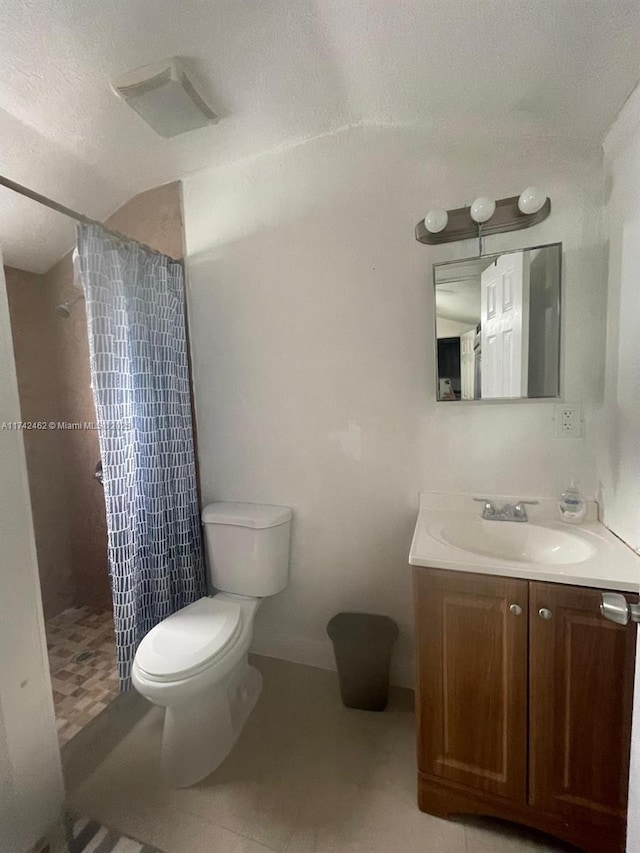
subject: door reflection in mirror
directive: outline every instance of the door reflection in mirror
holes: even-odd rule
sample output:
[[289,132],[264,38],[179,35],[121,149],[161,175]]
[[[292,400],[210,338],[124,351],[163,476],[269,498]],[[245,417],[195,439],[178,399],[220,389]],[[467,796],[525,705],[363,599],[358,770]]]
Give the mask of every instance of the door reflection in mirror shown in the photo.
[[437,396],[439,400],[511,400],[559,396],[561,272],[562,243],[548,245],[433,265],[435,294],[437,357]]

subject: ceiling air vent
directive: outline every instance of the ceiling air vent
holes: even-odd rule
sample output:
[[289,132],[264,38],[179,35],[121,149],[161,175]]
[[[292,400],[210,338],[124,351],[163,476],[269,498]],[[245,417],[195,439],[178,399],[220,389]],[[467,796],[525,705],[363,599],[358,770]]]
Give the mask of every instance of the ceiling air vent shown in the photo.
[[207,105],[196,90],[187,75],[179,59],[173,58],[142,67],[122,75],[111,84],[114,92],[133,108],[157,133],[164,137],[171,137],[217,122],[219,118]]

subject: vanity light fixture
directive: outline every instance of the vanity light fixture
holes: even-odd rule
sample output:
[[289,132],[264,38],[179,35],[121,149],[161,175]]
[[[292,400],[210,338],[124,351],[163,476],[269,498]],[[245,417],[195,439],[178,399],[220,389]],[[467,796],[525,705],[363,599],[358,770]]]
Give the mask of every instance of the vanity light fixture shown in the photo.
[[518,200],[518,207],[521,213],[528,215],[536,214],[544,205],[547,200],[547,195],[541,188],[534,186],[530,186],[521,193]]
[[481,242],[484,236],[531,227],[547,218],[551,209],[551,202],[543,189],[530,185],[518,196],[494,200],[484,196],[478,197],[470,206],[448,210],[432,208],[415,227],[415,237],[420,242],[431,245],[470,239],[478,236]]
[[470,208],[470,215],[473,220],[480,225],[488,221],[494,215],[496,208],[496,202],[493,200],[486,197],[478,197],[472,204]]
[[446,210],[442,208],[433,208],[435,209],[429,210],[424,219],[424,225],[429,232],[435,234],[441,232],[447,226],[448,220],[448,214]]
[[481,257],[483,253],[482,230],[482,225],[486,222],[491,219],[494,214],[496,209],[496,205],[495,201],[484,196],[480,196],[472,204],[470,208],[470,213],[471,217],[478,225],[478,252]]

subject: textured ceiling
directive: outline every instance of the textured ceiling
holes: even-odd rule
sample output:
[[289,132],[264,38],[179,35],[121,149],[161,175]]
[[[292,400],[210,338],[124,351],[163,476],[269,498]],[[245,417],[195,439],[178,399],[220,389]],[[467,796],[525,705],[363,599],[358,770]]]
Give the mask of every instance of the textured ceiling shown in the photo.
[[[205,167],[213,167],[357,123],[425,125],[425,139],[430,132],[468,133],[474,127],[486,132],[531,133],[599,141],[640,76],[640,2],[634,0],[260,0],[4,0],[0,6],[0,172],[95,218],[103,219],[136,192]],[[212,108],[224,118],[219,124],[169,140],[160,138],[109,90],[109,81],[125,71],[173,55],[184,57]],[[0,188],[0,240],[7,263],[38,271],[46,269],[72,244],[73,226],[64,218]]]

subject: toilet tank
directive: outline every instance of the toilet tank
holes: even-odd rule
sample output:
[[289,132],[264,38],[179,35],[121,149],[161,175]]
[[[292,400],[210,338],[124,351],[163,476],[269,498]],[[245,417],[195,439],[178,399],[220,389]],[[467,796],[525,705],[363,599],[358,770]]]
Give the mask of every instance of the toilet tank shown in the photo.
[[291,511],[288,507],[235,502],[216,502],[205,507],[202,514],[206,547],[209,580],[213,588],[220,591],[253,597],[264,597],[274,595],[285,588],[288,581]]

